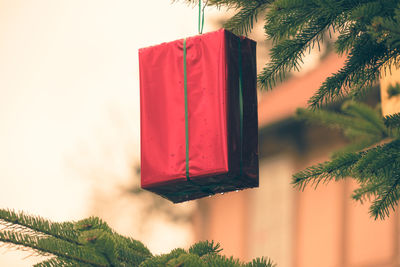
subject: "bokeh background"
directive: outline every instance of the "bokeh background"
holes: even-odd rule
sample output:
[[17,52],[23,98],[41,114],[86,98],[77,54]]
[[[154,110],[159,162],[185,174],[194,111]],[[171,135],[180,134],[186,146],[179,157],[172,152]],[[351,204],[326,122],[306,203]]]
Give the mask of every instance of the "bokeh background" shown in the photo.
[[[293,117],[297,107],[305,107],[308,99],[328,75],[340,68],[345,60],[332,53],[330,42],[312,51],[305,59],[302,71],[290,74],[273,92],[259,93],[260,163],[260,188],[174,205],[156,196],[139,190],[140,163],[138,49],[144,47],[197,34],[197,11],[195,7],[163,0],[134,1],[130,0],[0,0],[0,207],[21,210],[58,221],[77,220],[93,215],[102,217],[117,231],[142,241],[156,254],[166,252],[177,247],[188,248],[193,242],[206,239],[220,242],[226,255],[232,255],[246,261],[258,256],[269,256],[282,267],[342,266],[357,267],[399,266],[399,216],[396,212],[384,222],[370,220],[367,208],[350,200],[352,181],[347,181],[298,192],[290,184],[292,174],[312,164],[328,159],[329,153],[347,143],[340,133],[297,121]],[[3,245],[0,249],[0,266],[29,266],[40,260],[27,252],[20,252]],[[206,8],[205,32],[218,29],[232,13],[223,9]],[[250,37],[258,41],[258,70],[267,62],[270,43],[266,41],[261,24],[257,24]],[[373,89],[370,102],[375,103],[380,98]]]

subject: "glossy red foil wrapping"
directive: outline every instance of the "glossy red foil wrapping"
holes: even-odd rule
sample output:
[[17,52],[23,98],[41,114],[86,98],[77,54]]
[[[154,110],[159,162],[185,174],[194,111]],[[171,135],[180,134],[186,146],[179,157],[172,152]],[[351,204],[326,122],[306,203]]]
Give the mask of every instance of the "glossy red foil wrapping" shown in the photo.
[[[183,39],[146,48],[139,49],[141,121],[141,186],[176,203],[218,193],[244,189],[258,186],[258,134],[256,76],[256,42],[243,37],[240,38],[223,29],[218,31],[192,37],[186,39],[187,55],[187,79],[189,166],[189,182],[186,176],[185,98],[184,89]],[[241,156],[239,93],[239,52],[242,58],[243,88],[243,147]]]

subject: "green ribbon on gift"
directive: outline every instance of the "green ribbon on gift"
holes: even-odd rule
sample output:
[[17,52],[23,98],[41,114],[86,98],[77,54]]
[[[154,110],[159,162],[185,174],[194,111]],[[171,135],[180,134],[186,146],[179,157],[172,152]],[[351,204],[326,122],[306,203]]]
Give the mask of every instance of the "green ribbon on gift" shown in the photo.
[[183,42],[183,52],[184,80],[184,89],[185,109],[185,133],[186,153],[186,178],[189,182],[190,181],[189,172],[189,135],[188,114],[188,104],[187,83],[187,62],[186,58],[187,56],[187,52],[186,37]]
[[[198,185],[190,179],[189,170],[189,122],[188,103],[187,80],[187,42],[186,37],[183,41],[183,63],[184,85],[184,90],[185,112],[185,128],[186,164],[186,173],[185,171],[187,181],[191,183],[196,186],[200,187],[202,191],[208,194],[215,194],[212,188],[215,186],[206,186]],[[241,40],[239,37],[238,48],[238,55],[239,77],[239,93],[238,100],[239,104],[240,136],[239,135],[240,143],[239,147],[240,153],[240,178],[243,173],[243,105],[244,107],[243,98],[243,80],[242,59],[242,55]],[[181,194],[185,194],[187,192],[181,192]]]

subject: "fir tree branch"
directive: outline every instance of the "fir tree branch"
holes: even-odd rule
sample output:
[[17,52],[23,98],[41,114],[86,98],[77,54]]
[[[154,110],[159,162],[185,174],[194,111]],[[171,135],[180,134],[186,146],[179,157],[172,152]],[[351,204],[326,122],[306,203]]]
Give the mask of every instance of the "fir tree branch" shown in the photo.
[[359,19],[354,19],[354,11],[358,9],[356,7],[346,18],[343,23],[342,23],[336,27],[338,31],[339,35],[335,43],[334,44],[336,52],[340,55],[350,52],[351,50],[359,39],[359,38],[365,31],[365,25],[360,22]]
[[378,218],[385,219],[385,217],[389,216],[391,210],[394,211],[397,206],[398,202],[400,198],[400,175],[397,169],[398,167],[397,165],[396,168],[390,175],[386,177],[386,181],[379,187],[378,192],[378,197],[373,202],[370,208],[370,212],[372,216],[376,219]]
[[335,45],[336,52],[340,55],[342,55],[349,52],[359,39],[359,37],[362,33],[362,29],[360,24],[356,22],[353,23],[348,21],[347,26],[343,27],[344,29],[340,32],[341,34],[339,35],[337,40],[334,45]]
[[[217,6],[215,7],[220,8],[223,6],[227,8],[228,9],[239,9],[245,7],[249,5],[258,4],[267,4],[274,0],[208,0],[208,6]],[[172,2],[185,2],[192,5],[197,5],[199,2],[199,0],[172,0]]]
[[352,101],[347,101],[342,106],[342,111],[347,114],[356,118],[360,118],[363,122],[369,123],[370,127],[368,127],[371,134],[374,133],[382,139],[388,137],[387,133],[387,129],[383,122],[382,117],[376,110],[374,110],[365,104],[361,103],[357,103]]
[[[250,6],[257,4],[263,5],[264,4],[269,4],[269,3],[274,0],[209,0],[209,5],[211,6],[215,6],[219,7],[226,6],[224,7],[238,9],[251,5]],[[195,1],[198,2],[198,0]]]
[[263,70],[258,77],[259,84],[265,88],[272,88],[278,78],[282,80],[286,72],[293,69],[299,69],[300,63],[306,49],[312,46],[316,43],[319,44],[323,37],[323,34],[331,24],[331,18],[320,17],[309,26],[304,29],[293,39],[283,40],[271,49],[271,61]]
[[182,249],[175,249],[170,252],[171,253],[166,254],[158,255],[160,256],[150,258],[142,262],[139,266],[140,267],[145,267],[166,266],[167,262],[174,258],[177,258],[186,253],[186,251]]
[[314,96],[310,99],[309,104],[311,108],[316,109],[328,103],[342,98],[349,92],[351,87],[356,86],[359,88],[368,87],[379,77],[380,71],[383,67],[387,66],[396,58],[396,54],[391,51],[387,50],[383,44],[379,44],[371,40],[369,36],[365,34],[357,40],[348,58],[344,67],[331,77],[327,78]]
[[[217,254],[209,254],[202,257],[204,261],[208,263],[208,266],[226,266],[239,267],[246,266],[246,265],[241,263],[238,259],[234,259],[233,257],[228,257]],[[259,266],[262,267],[267,267],[269,266],[263,265]]]
[[140,263],[149,258],[153,256],[148,249],[140,242],[136,240],[122,236],[114,232],[111,238],[115,239],[116,246],[115,251],[117,259],[122,262],[126,262],[128,264],[135,266],[139,265]]
[[262,258],[256,258],[251,262],[246,265],[246,267],[276,267],[276,263],[275,265],[270,259]]
[[55,223],[38,216],[30,216],[23,213],[17,213],[13,211],[9,210],[0,209],[0,225],[1,221],[10,223],[15,226],[16,225],[28,228],[39,234],[50,236],[73,243],[78,244],[77,239],[78,239],[76,234],[74,231],[70,231],[74,228],[72,223]]
[[293,175],[293,179],[292,184],[300,190],[304,190],[307,185],[310,184],[316,188],[321,182],[326,183],[332,180],[339,180],[347,177],[352,174],[352,168],[357,161],[361,158],[363,153],[361,152],[359,153],[350,153],[344,154],[337,158],[327,162],[320,164],[315,165],[310,167],[305,170]]
[[151,257],[152,255],[152,254],[149,250],[144,244],[139,241],[132,238],[127,237],[114,233],[119,236],[118,237],[118,238],[126,240],[123,242],[127,245],[126,246],[140,254],[146,257]]
[[92,265],[78,262],[73,260],[67,259],[62,259],[57,257],[47,260],[46,260],[34,265],[33,267],[61,267],[59,266],[68,267],[92,267]]
[[207,254],[216,254],[222,251],[222,250],[219,243],[214,244],[214,241],[210,242],[208,241],[204,241],[195,244],[189,248],[189,253],[195,254],[201,257]]
[[107,259],[111,264],[115,264],[118,262],[124,262],[128,264],[138,265],[139,263],[152,256],[149,250],[141,243],[135,240],[124,237],[116,233],[104,222],[98,218],[94,217],[91,217],[80,221],[75,224],[75,229],[81,232],[79,240],[83,244],[87,244],[94,247],[96,251],[100,251]]
[[245,35],[253,29],[254,22],[257,22],[257,18],[260,11],[265,10],[268,4],[263,3],[259,2],[250,2],[241,8],[238,13],[237,13],[225,23],[223,27],[231,31],[236,34],[243,34]]
[[[259,84],[265,88],[271,88],[279,77],[281,80],[284,73],[293,69],[295,70],[299,68],[299,63],[304,55],[305,50],[311,48],[315,44],[319,45],[323,40],[323,33],[329,29],[344,29],[350,25],[349,20],[349,14],[361,4],[370,1],[325,1],[321,2],[309,1],[296,1],[278,0],[274,2],[272,9],[267,14],[265,29],[268,37],[276,41],[280,41],[271,49],[271,61],[259,75]],[[350,42],[349,38],[346,43]]]
[[393,165],[398,159],[400,155],[400,140],[394,140],[388,143],[374,147],[363,152],[363,156],[354,166],[354,171],[353,176],[363,183],[367,180],[375,178],[384,175],[388,166]]
[[[288,1],[276,0],[273,4],[270,10],[266,16],[266,22],[264,28],[268,38],[273,40],[276,42],[296,36],[298,32],[299,33],[308,25],[312,23],[309,23],[322,15],[321,11],[317,5],[311,1]],[[337,11],[337,8],[332,9]]]
[[86,247],[77,246],[68,242],[60,240],[55,238],[49,237],[44,238],[16,232],[8,231],[0,231],[0,242],[3,242],[20,246],[28,247],[37,252],[43,255],[53,255],[82,263],[87,264],[98,267],[107,267],[109,266],[107,261],[102,255],[98,255],[95,251]]
[[[298,109],[296,113],[298,119],[306,120],[311,123],[315,123],[326,126],[330,128],[337,129],[342,129],[346,131],[350,135],[355,132],[357,137],[364,136],[372,137],[376,136],[380,139],[386,137],[386,127],[381,128],[381,125],[377,126],[379,122],[375,122],[372,113],[370,118],[364,118],[360,116],[351,116],[335,112],[331,112],[326,110],[320,110],[312,111],[305,109]],[[355,112],[348,109],[347,112]],[[380,119],[380,124],[382,124],[382,120]],[[365,116],[369,116],[366,113]]]
[[331,158],[333,159],[339,157],[344,154],[353,152],[360,151],[368,147],[371,147],[375,145],[381,141],[381,138],[375,136],[361,137],[357,139],[358,134],[354,134],[354,136],[351,135],[353,134],[346,131],[345,135],[348,137],[351,136],[352,142],[343,148],[339,149],[339,150],[332,153]]
[[[254,260],[248,264],[242,263],[238,260],[233,258],[227,258],[218,254],[222,250],[218,243],[206,241],[195,244],[187,251],[183,249],[174,249],[170,253],[156,256],[151,255],[150,251],[139,241],[125,237],[116,233],[104,222],[98,218],[92,217],[76,222],[70,222],[61,224],[70,226],[64,231],[71,231],[78,237],[79,243],[71,242],[54,237],[48,234],[38,234],[33,230],[25,231],[20,229],[21,223],[29,226],[38,224],[39,226],[45,219],[39,217],[26,215],[7,211],[3,217],[7,219],[11,230],[0,230],[0,243],[16,246],[18,249],[26,248],[42,256],[52,257],[41,262],[35,265],[35,267],[90,267],[109,267],[126,266],[153,267],[176,266],[186,266],[207,267],[211,266],[240,267],[274,267],[273,263],[269,260],[263,258]],[[46,220],[49,226],[55,224]],[[37,229],[43,229],[40,225]],[[15,220],[14,215],[19,219]],[[11,221],[10,217],[14,217]],[[39,219],[40,223],[36,223]]]
[[389,115],[384,117],[384,123],[386,127],[391,128],[399,128],[400,126],[400,113],[395,113],[397,114]]
[[360,201],[363,205],[363,201],[366,200],[370,200],[372,197],[377,195],[379,191],[379,188],[383,185],[384,181],[377,182],[375,181],[371,181],[363,184],[361,184],[360,188],[355,189],[352,195],[352,198],[357,201]]

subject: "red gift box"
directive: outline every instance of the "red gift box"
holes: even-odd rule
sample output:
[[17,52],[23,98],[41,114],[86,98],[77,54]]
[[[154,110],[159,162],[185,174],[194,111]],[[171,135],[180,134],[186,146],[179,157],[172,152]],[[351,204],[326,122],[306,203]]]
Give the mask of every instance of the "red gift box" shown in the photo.
[[226,30],[221,30],[146,48],[139,49],[141,121],[141,187],[177,203],[214,194],[258,186],[258,129],[256,79],[256,43],[248,38],[238,37]]

